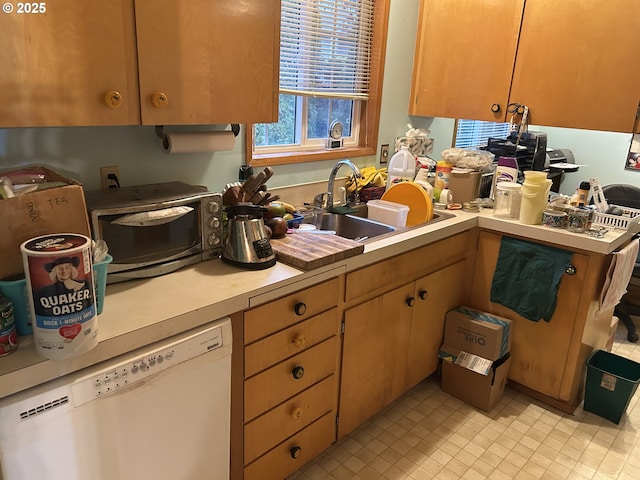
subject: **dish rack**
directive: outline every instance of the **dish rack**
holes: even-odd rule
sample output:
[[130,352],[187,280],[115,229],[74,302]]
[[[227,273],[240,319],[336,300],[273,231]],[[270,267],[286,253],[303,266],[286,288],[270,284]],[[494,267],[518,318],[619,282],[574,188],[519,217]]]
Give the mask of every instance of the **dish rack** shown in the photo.
[[622,215],[613,215],[604,213],[596,212],[592,224],[601,225],[606,227],[625,230],[629,229],[630,225],[640,223],[640,209],[636,209],[622,206],[616,206],[624,211]]

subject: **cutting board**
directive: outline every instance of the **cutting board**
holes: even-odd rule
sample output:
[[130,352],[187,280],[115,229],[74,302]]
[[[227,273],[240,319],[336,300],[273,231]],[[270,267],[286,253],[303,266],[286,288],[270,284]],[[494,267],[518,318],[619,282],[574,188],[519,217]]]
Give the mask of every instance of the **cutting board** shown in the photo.
[[270,240],[272,248],[276,255],[278,260],[303,270],[310,270],[336,262],[362,253],[365,246],[358,242],[335,235],[304,233],[287,234],[284,238]]

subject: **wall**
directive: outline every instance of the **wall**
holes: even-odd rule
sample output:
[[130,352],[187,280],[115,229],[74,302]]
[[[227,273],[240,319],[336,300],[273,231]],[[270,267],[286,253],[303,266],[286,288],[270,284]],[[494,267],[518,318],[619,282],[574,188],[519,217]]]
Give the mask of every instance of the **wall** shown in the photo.
[[[35,163],[48,165],[83,182],[87,189],[99,188],[99,166],[120,165],[122,186],[173,180],[205,185],[214,191],[221,191],[226,183],[236,181],[238,168],[244,161],[244,127],[241,132],[232,151],[201,154],[182,154],[168,155],[163,153],[153,127],[131,126],[127,127],[85,127],[0,129],[0,168],[4,169]],[[406,114],[408,107],[419,0],[391,1],[390,20],[379,137],[379,144],[394,144],[395,137],[404,133],[409,122],[415,127],[429,129],[434,140],[433,157],[437,159],[441,151],[451,146],[454,124],[453,119],[410,117]],[[598,175],[602,184],[618,182],[627,183],[639,183],[635,172],[625,171],[624,166],[631,135],[546,128],[549,132],[549,143],[556,147],[569,148],[574,151],[578,163],[590,165],[579,170],[575,181],[568,177],[563,184],[563,190],[571,194],[581,179]],[[301,165],[274,166],[275,175],[269,182],[269,187],[274,187],[325,181],[334,162],[315,162]],[[377,156],[353,159],[358,166],[372,165],[377,162]]]

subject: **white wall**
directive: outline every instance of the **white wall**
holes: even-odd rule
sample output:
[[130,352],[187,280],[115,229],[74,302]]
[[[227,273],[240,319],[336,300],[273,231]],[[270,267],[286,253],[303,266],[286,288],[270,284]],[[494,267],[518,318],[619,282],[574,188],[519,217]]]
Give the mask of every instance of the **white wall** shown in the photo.
[[[48,165],[81,181],[87,189],[99,188],[99,166],[120,165],[123,186],[172,180],[180,180],[190,183],[207,185],[212,191],[220,191],[226,183],[236,181],[238,168],[244,161],[244,127],[232,151],[201,154],[185,154],[167,155],[162,152],[153,127],[133,126],[129,127],[89,127],[0,129],[0,168],[5,169],[35,163]],[[406,132],[408,122],[417,127],[429,129],[434,140],[434,158],[438,158],[441,151],[451,146],[454,123],[453,119],[411,117],[407,116],[417,21],[419,0],[391,1],[390,20],[379,137],[379,144],[394,144],[395,137]],[[577,162],[590,165],[581,169],[575,181],[567,176],[562,189],[572,192],[581,179],[597,175],[603,184],[617,182],[638,184],[638,173],[623,170],[631,135],[548,128],[550,146],[573,149]],[[288,166],[274,166],[275,175],[268,186],[275,187],[325,180],[334,161]],[[379,152],[373,157],[353,159],[358,166],[373,165],[377,160]]]

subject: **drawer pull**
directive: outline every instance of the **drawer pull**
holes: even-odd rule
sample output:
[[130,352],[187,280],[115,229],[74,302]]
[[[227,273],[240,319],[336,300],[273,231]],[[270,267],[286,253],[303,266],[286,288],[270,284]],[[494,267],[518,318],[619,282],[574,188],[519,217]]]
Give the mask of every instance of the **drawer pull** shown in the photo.
[[306,339],[303,334],[299,334],[294,337],[293,342],[297,350],[305,347],[306,345]]
[[106,105],[110,108],[118,108],[122,105],[123,101],[123,97],[121,93],[117,91],[113,90],[106,93],[104,99]]
[[414,297],[410,297],[406,299],[406,304],[410,307],[412,307],[415,303],[415,299]]
[[294,307],[294,311],[297,316],[301,316],[305,314],[307,310],[307,307],[305,303],[301,302],[297,303],[296,303]]
[[304,375],[304,369],[302,366],[298,365],[299,366],[294,367],[292,371],[293,378],[296,379],[301,379]]
[[421,300],[425,300],[428,296],[428,291],[426,290],[420,290],[419,292],[419,296]]
[[157,92],[152,95],[151,101],[152,99],[152,104],[157,108],[163,108],[167,107],[168,103],[168,98],[166,94],[162,92]]
[[301,447],[296,445],[290,448],[290,452],[291,458],[295,459],[299,458],[302,452],[302,451]]
[[303,412],[302,408],[298,407],[297,407],[292,410],[291,415],[294,420],[299,420],[302,416]]
[[577,272],[577,271],[576,267],[572,264],[568,264],[565,269],[565,273],[571,276],[575,275]]

